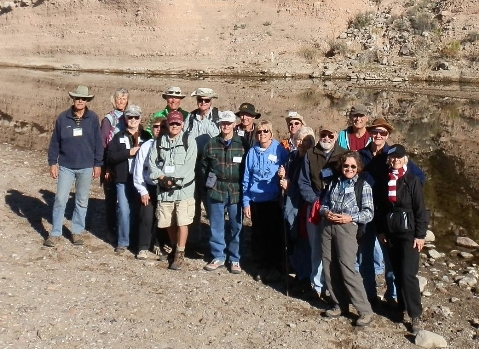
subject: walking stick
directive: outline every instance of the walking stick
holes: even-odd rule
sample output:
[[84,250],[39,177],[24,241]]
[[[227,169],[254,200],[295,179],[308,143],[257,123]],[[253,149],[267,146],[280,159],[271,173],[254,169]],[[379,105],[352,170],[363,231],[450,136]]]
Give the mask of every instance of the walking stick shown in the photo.
[[[281,197],[282,203],[281,207],[282,211],[282,223],[283,231],[284,243],[285,271],[286,276],[285,274],[286,280],[285,278],[286,288],[286,296],[289,297],[289,282],[288,249],[288,234],[286,224],[286,220],[284,215],[286,203],[285,190],[282,186],[281,189]],[[279,180],[285,179],[282,175]]]

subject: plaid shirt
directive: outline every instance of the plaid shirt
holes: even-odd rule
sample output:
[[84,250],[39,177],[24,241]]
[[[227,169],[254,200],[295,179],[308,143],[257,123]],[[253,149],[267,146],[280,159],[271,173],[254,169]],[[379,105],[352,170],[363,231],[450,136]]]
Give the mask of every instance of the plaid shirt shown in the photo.
[[[237,204],[240,200],[240,184],[242,180],[244,169],[244,159],[246,152],[242,141],[240,137],[234,134],[230,145],[225,148],[225,144],[221,135],[212,138],[206,143],[201,163],[202,177],[206,179],[209,172],[213,172],[217,176],[217,181],[213,188],[208,190],[208,195],[213,199],[218,201],[225,202],[228,194],[230,199],[229,204]],[[238,162],[239,158],[242,161]]]
[[356,176],[345,182],[340,181],[345,178],[342,177],[337,180],[335,186],[327,192],[321,203],[320,214],[325,217],[326,211],[331,211],[334,213],[345,214],[351,216],[353,222],[365,224],[372,221],[374,213],[374,207],[373,203],[372,190],[369,184],[365,180],[364,183],[362,193],[362,208],[360,212],[359,210],[354,189],[354,186],[358,178],[357,174]]

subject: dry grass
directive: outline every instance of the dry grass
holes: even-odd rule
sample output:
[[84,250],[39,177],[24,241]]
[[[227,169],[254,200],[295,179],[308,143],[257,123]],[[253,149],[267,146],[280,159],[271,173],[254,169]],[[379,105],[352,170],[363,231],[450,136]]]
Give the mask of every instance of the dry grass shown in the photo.
[[323,52],[320,49],[313,45],[314,46],[305,46],[301,48],[298,52],[298,55],[303,58],[307,61],[311,63],[316,62],[323,56]]
[[360,13],[357,14],[349,20],[348,25],[350,28],[359,29],[359,30],[364,28],[368,26],[372,23],[373,17],[373,12],[369,11],[368,12]]
[[460,42],[456,41],[453,41],[442,47],[439,53],[442,58],[457,58],[459,55],[461,50],[461,46]]

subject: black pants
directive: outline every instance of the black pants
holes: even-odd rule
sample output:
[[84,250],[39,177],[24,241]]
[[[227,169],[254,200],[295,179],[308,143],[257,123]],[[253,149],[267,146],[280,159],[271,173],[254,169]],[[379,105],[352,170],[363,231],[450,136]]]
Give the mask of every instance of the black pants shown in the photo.
[[117,195],[116,186],[115,182],[111,180],[106,182],[103,177],[102,183],[105,199],[105,207],[106,221],[107,227],[110,233],[114,234],[116,237],[116,221],[117,221],[116,217]]
[[418,250],[413,248],[414,238],[413,234],[402,234],[393,237],[389,236],[388,244],[390,260],[395,277],[394,283],[396,284],[398,302],[401,310],[407,309],[408,315],[412,318],[421,316],[422,312],[421,296],[417,276],[419,268],[419,254]]
[[157,198],[157,186],[147,185],[147,189],[150,197],[149,204],[145,206],[140,202],[139,215],[138,246],[138,251],[147,250],[155,246],[161,247],[169,243],[169,241],[166,230],[157,228],[156,210],[158,201]]
[[264,202],[250,202],[252,227],[251,247],[253,256],[261,269],[270,269],[275,268],[281,271],[284,248],[284,238],[282,213],[279,201],[268,201]]

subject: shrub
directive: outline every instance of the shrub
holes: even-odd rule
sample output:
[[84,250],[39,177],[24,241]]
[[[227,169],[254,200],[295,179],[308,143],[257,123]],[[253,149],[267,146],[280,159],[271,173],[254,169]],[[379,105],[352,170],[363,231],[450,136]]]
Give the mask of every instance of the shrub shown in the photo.
[[369,11],[370,12],[360,13],[356,14],[353,18],[349,19],[348,25],[350,28],[359,29],[359,30],[366,27],[372,23],[372,17],[373,13]]
[[332,57],[338,55],[344,55],[349,52],[348,47],[348,46],[344,40],[338,39],[330,39],[328,42],[328,50],[325,54],[326,57]]
[[420,34],[426,31],[433,31],[438,27],[437,22],[431,14],[427,12],[423,11],[417,12],[413,11],[409,12],[408,10],[408,18],[410,22],[412,27],[416,33]]
[[408,19],[403,17],[399,17],[401,18],[397,18],[392,22],[392,26],[397,30],[402,31],[408,30],[410,27],[410,23]]
[[453,41],[441,48],[440,52],[441,57],[446,58],[454,58],[458,57],[459,54],[461,49],[461,44],[457,41]]
[[241,29],[245,29],[246,28],[246,24],[242,23],[238,23],[240,24],[235,24],[233,28],[233,30]]
[[263,23],[263,26],[270,26],[272,23],[269,21],[267,21]]
[[309,62],[313,62],[318,60],[322,55],[321,50],[315,47],[307,46],[309,47],[302,47],[298,52],[299,56],[305,59]]

